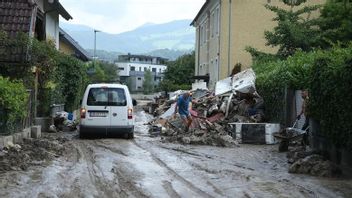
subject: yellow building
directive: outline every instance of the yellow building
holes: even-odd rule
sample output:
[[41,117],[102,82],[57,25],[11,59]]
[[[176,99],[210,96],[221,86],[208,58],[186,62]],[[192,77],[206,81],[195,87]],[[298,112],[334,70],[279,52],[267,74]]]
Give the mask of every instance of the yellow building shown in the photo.
[[[268,4],[285,8],[290,9],[290,7],[285,5],[282,1],[278,0],[207,0],[191,24],[196,28],[196,43],[195,52],[196,56],[195,75],[203,75],[210,74],[209,87],[213,88],[218,80],[225,78],[229,76],[234,66],[238,63],[242,63],[242,69],[250,67],[252,63],[252,56],[244,50],[248,46],[253,47],[265,52],[271,53],[275,53],[277,49],[265,45],[266,41],[264,37],[264,31],[271,30],[276,26],[276,22],[272,20],[276,14],[264,8],[264,4]],[[304,5],[323,4],[326,0],[312,0]]]
[[62,29],[60,27],[59,32],[59,50],[64,53],[68,55],[71,55],[85,62],[89,61],[90,59],[90,57],[87,51],[82,48],[71,36]]

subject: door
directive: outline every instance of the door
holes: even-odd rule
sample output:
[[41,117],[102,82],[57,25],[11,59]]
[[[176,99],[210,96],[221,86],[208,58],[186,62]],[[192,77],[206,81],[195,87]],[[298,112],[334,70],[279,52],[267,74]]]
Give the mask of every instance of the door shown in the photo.
[[110,126],[114,127],[117,126],[127,126],[128,124],[128,113],[127,98],[126,94],[125,89],[121,88],[110,88],[109,91],[109,101],[110,111],[109,115],[110,119]]
[[109,126],[110,124],[110,120],[109,116],[110,110],[108,98],[109,93],[109,89],[106,87],[103,87],[99,88],[91,88],[89,91],[87,99],[87,105],[86,110],[87,110],[85,122],[85,125],[102,127],[105,126]]

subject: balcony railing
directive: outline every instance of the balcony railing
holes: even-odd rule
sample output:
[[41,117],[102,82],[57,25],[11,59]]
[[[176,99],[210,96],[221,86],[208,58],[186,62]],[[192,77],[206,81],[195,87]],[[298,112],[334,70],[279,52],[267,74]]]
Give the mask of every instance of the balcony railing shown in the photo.
[[[143,77],[145,72],[143,71],[130,71],[129,74],[131,76],[139,76]],[[163,73],[157,72],[152,72],[152,76],[157,77],[163,77],[164,75]]]

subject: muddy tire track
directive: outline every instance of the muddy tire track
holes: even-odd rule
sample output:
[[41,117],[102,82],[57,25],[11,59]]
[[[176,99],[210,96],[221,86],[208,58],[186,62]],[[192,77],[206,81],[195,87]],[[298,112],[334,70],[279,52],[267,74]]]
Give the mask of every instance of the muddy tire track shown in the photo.
[[93,146],[94,147],[95,146],[94,142],[80,142],[77,147],[82,160],[86,165],[87,171],[89,175],[90,180],[94,185],[98,191],[99,195],[99,196],[110,197],[116,197],[120,194],[117,193],[119,189],[115,189],[115,186],[113,185],[105,178],[104,173],[99,167],[96,163],[96,156],[92,147]]
[[202,197],[212,198],[213,196],[204,191],[199,188],[198,188],[192,183],[183,177],[179,175],[176,171],[169,167],[166,163],[161,160],[154,154],[150,151],[140,145],[134,140],[133,139],[133,143],[138,147],[143,150],[147,151],[155,162],[160,166],[165,168],[171,175],[189,188],[189,189],[198,194]]

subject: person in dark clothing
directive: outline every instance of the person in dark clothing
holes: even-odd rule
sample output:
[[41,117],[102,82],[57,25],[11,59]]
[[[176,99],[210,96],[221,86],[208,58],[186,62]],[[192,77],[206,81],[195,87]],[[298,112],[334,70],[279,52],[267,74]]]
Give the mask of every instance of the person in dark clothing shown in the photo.
[[307,131],[305,135],[304,134],[302,142],[304,145],[308,145],[309,142],[308,142],[309,120],[309,115],[307,113],[307,106],[309,98],[307,90],[303,90],[301,94],[303,101],[302,109],[300,113],[297,117],[297,118],[299,121],[302,115],[306,116],[305,117],[305,121],[304,124],[302,128],[302,130]]
[[192,96],[191,98],[190,92],[186,92],[177,99],[177,101],[174,114],[175,116],[178,112],[182,120],[185,125],[186,129],[184,130],[188,131],[190,126],[192,123],[192,118],[189,109],[189,105],[192,101]]

